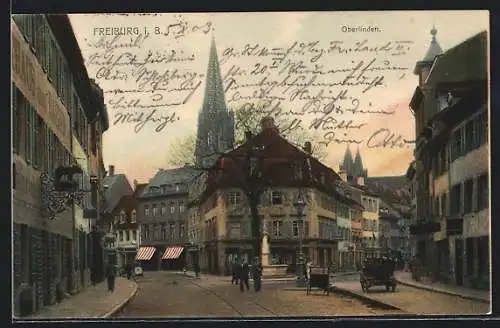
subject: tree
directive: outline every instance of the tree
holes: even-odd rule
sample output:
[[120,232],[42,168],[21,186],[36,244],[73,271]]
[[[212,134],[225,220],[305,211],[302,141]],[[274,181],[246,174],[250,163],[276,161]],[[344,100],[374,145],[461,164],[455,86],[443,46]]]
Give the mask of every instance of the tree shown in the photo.
[[[260,123],[262,119],[267,116],[272,116],[275,121],[275,125],[279,128],[281,135],[298,148],[302,148],[305,141],[311,141],[313,144],[313,156],[321,161],[325,159],[327,154],[326,147],[317,142],[313,142],[319,138],[309,131],[296,124],[296,120],[283,115],[278,115],[259,110],[256,110],[254,106],[244,106],[238,107],[235,111],[235,142],[236,146],[241,145],[244,141],[246,131],[251,131],[254,135],[260,132]],[[196,136],[194,133],[183,137],[175,139],[169,146],[167,154],[167,163],[172,166],[180,166],[187,163],[193,164],[195,159],[194,154],[196,142]]]

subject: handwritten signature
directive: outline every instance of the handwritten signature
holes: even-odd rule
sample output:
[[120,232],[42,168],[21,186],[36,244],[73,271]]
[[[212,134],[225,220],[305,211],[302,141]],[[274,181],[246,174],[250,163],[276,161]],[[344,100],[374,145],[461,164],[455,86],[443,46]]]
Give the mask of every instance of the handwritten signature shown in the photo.
[[114,118],[113,125],[128,124],[135,124],[134,128],[134,132],[137,133],[141,132],[146,125],[150,124],[154,124],[154,132],[160,132],[169,124],[174,123],[180,120],[180,117],[174,112],[166,116],[159,113],[157,109],[153,109],[148,112],[141,111],[135,112],[119,112],[115,113]]

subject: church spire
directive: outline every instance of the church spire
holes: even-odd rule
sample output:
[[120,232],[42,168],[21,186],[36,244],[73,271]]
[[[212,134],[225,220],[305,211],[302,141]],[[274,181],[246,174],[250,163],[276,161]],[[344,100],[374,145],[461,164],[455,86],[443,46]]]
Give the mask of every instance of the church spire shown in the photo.
[[219,155],[224,152],[233,148],[234,144],[234,113],[228,111],[225,101],[224,89],[214,36],[212,35],[207,69],[205,90],[203,103],[198,118],[198,125],[195,152],[196,164],[204,166],[210,166]]
[[359,146],[358,149],[357,149],[354,161],[352,173],[353,178],[355,178],[363,176],[365,171],[363,165],[362,159],[359,150]]
[[212,33],[211,41],[206,79],[204,99],[203,104],[202,111],[210,112],[213,111],[227,111],[225,100],[224,90],[223,83],[221,75],[220,67],[214,35]]
[[348,144],[345,152],[343,161],[342,166],[344,172],[346,172],[348,178],[351,177],[352,177],[352,171],[354,163],[351,151]]

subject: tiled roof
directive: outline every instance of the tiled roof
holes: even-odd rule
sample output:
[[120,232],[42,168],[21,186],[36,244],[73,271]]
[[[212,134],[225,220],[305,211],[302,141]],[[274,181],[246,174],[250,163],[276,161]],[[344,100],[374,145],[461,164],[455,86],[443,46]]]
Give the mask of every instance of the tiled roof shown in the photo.
[[104,195],[106,200],[107,210],[111,211],[116,207],[122,196],[127,195],[132,195],[133,191],[127,178],[124,174],[115,174],[111,176],[106,176],[103,180],[102,185],[107,187]]
[[447,83],[451,83],[469,81],[482,81],[487,79],[487,32],[485,31],[475,35],[445,52],[437,58],[426,81],[426,84]]
[[164,185],[174,184],[179,183],[190,183],[196,175],[200,173],[200,171],[191,166],[183,166],[185,167],[164,170],[160,170],[150,179],[149,183],[142,187],[140,193],[137,194],[143,196],[148,192],[149,187],[160,187]]

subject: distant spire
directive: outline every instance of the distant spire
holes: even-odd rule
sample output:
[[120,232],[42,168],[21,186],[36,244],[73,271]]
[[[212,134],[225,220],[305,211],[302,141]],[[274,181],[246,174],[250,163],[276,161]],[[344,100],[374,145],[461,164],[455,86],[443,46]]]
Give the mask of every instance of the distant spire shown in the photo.
[[225,100],[224,90],[216,46],[214,33],[212,33],[208,64],[206,79],[205,90],[203,105],[202,110],[207,112],[216,111],[227,111]]
[[349,145],[348,145],[345,152],[343,162],[342,164],[344,172],[346,172],[348,176],[352,175],[352,171],[354,163],[351,151]]
[[430,45],[428,50],[423,60],[421,61],[433,61],[435,57],[443,53],[443,51],[438,42],[436,38],[437,32],[438,32],[435,26],[434,25],[430,31],[430,33],[432,37]]
[[353,166],[353,170],[352,175],[354,178],[359,177],[364,175],[364,169],[361,156],[360,153],[359,148],[358,146],[356,153]]

